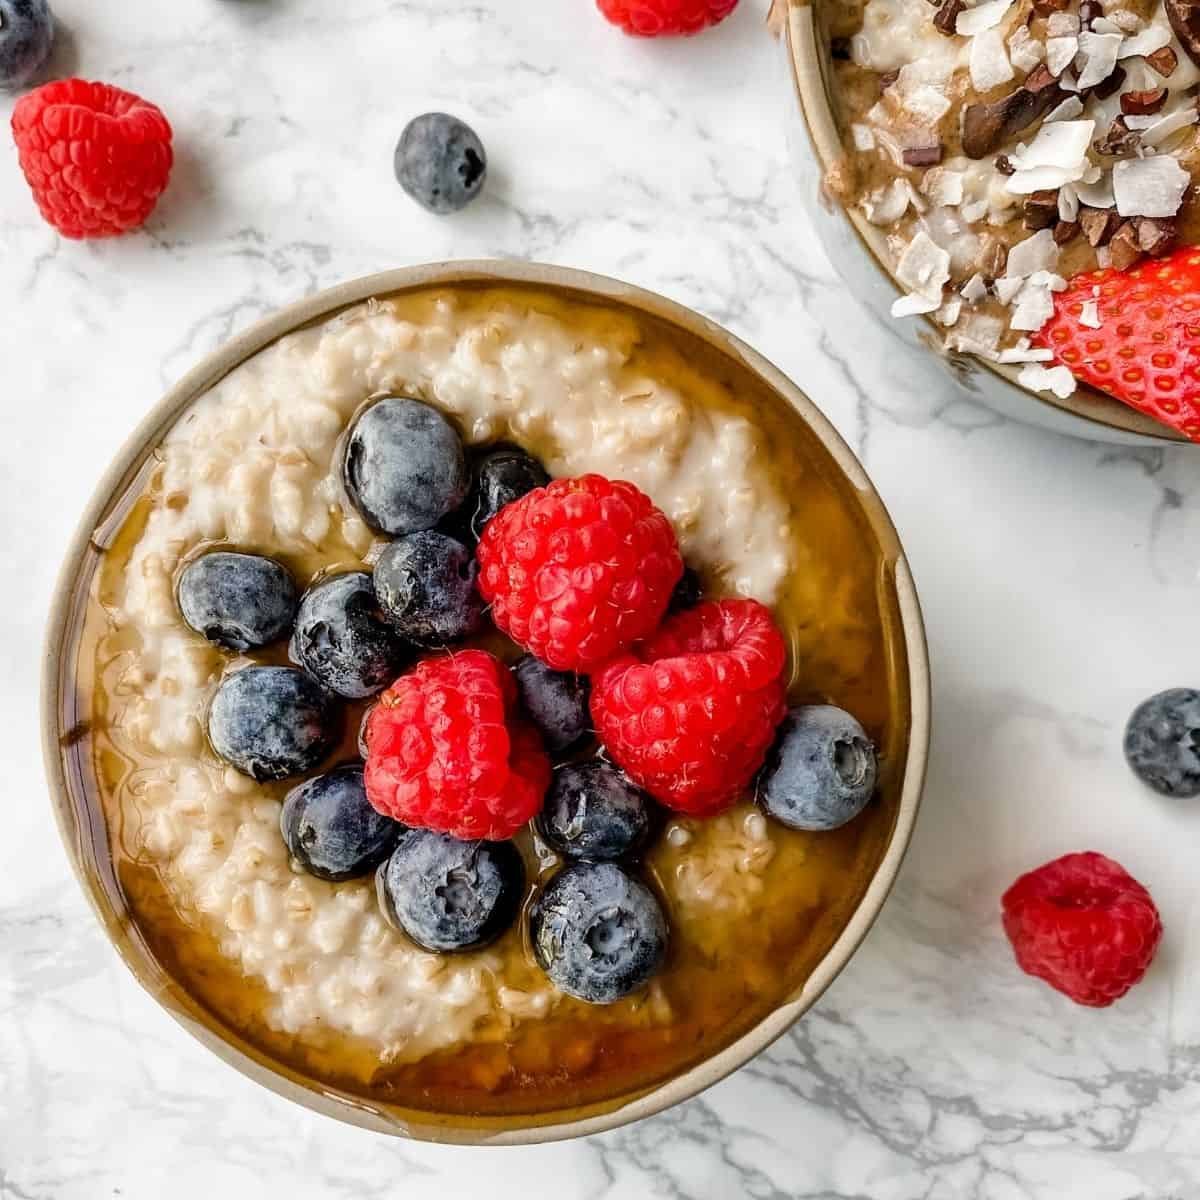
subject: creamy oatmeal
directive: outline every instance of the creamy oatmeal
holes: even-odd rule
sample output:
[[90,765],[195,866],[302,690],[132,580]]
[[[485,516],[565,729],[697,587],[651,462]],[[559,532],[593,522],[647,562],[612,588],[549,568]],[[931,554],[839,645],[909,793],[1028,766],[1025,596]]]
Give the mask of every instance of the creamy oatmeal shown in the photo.
[[[459,289],[370,302],[318,327],[290,335],[239,368],[190,409],[164,439],[152,477],[100,568],[91,617],[95,655],[95,759],[119,876],[138,924],[160,960],[224,1022],[305,1073],[395,1103],[447,1111],[514,1111],[603,1098],[680,1068],[743,1029],[800,982],[852,911],[890,831],[907,734],[904,668],[885,654],[885,631],[898,621],[886,565],[870,550],[854,498],[798,418],[764,389],[753,390],[711,351],[676,345],[665,329],[617,310],[565,303],[533,291]],[[222,652],[183,624],[174,594],[179,571],[201,550],[226,546],[273,555],[303,584],[328,569],[368,568],[382,545],[347,501],[339,468],[343,435],[364,401],[383,392],[419,397],[449,417],[469,446],[512,441],[535,453],[554,477],[593,472],[638,483],[672,520],[685,557],[715,594],[748,595],[771,605],[789,643],[792,700],[831,699],[857,713],[883,753],[880,797],[859,820],[834,833],[803,834],[776,826],[747,801],[712,820],[672,819],[645,863],[672,921],[668,967],[645,989],[613,1005],[587,1006],[558,992],[532,961],[519,926],[483,950],[440,956],[418,948],[383,919],[370,878],[332,885],[295,869],[278,831],[284,784],[255,782],[219,760],[206,743],[205,711],[225,672],[246,662]],[[517,836],[531,884],[553,871],[557,859],[528,829]],[[338,761],[351,759],[364,704],[349,704]],[[491,634],[489,648],[510,659],[517,651]]]
[[886,232],[893,269],[907,292],[892,308],[898,318],[928,313],[943,328],[946,348],[1021,366],[1021,382],[1064,398],[1077,386],[1067,366],[1045,367],[1052,354],[1029,340],[1053,313],[1053,297],[1074,275],[1103,266],[1122,269],[1196,240],[1199,230],[1191,183],[1196,176],[1200,25],[1191,6],[1179,0],[1156,4],[1151,0],[874,0],[827,5],[834,43],[836,87],[850,157],[831,182],[845,201]]

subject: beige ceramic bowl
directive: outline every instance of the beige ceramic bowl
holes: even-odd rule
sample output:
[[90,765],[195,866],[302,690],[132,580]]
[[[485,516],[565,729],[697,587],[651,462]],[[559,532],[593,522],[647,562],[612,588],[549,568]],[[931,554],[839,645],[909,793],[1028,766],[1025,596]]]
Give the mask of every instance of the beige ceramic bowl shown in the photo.
[[822,17],[827,5],[837,0],[774,0],[773,17],[781,29],[799,108],[799,119],[791,122],[790,132],[796,147],[795,159],[802,178],[802,197],[824,249],[852,292],[901,339],[937,356],[954,385],[1003,415],[1074,436],[1125,444],[1160,445],[1187,439],[1103,394],[1084,386],[1066,400],[1031,391],[1017,383],[1018,367],[996,364],[972,356],[948,354],[941,349],[941,330],[929,316],[900,320],[890,317],[890,304],[905,290],[897,281],[890,266],[884,231],[832,200],[823,185],[828,173],[847,154],[840,126],[828,37]]
[[[690,1097],[732,1072],[777,1038],[812,1005],[842,969],[874,921],[894,881],[912,832],[924,777],[929,735],[928,663],[921,615],[910,572],[889,517],[857,460],[813,402],[765,359],[711,322],[663,298],[602,277],[547,266],[484,262],[434,265],[397,270],[354,281],[299,302],[235,338],[192,371],[157,404],[122,449],[97,488],[68,551],[51,612],[45,648],[42,703],[45,759],[54,809],[72,865],[110,940],[137,979],[175,1019],[218,1055],[257,1082],[309,1108],[375,1131],[433,1141],[472,1144],[525,1144],[590,1134],[643,1118]],[[87,746],[88,694],[78,683],[79,638],[90,584],[105,544],[122,522],[140,476],[167,430],[195,400],[235,367],[280,337],[362,301],[426,286],[527,284],[561,296],[619,307],[672,326],[682,337],[698,338],[722,356],[733,373],[751,373],[795,408],[827,452],[829,469],[847,477],[860,501],[864,527],[877,542],[887,577],[880,585],[894,587],[901,624],[889,632],[891,661],[907,675],[911,724],[906,761],[900,765],[899,804],[882,859],[849,922],[804,984],[757,1026],[711,1058],[655,1088],[586,1109],[515,1118],[463,1119],[372,1105],[299,1076],[232,1032],[184,991],[152,957],[129,916],[115,878],[102,817],[89,798],[96,791]]]

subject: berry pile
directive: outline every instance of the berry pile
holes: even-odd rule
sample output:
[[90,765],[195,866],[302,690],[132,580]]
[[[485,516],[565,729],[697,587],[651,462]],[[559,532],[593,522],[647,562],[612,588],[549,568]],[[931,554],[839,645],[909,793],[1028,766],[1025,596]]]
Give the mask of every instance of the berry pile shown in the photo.
[[[529,942],[536,960],[559,989],[589,1003],[609,1003],[641,987],[662,965],[669,941],[667,912],[637,865],[663,823],[662,808],[699,817],[718,813],[758,788],[763,810],[791,828],[832,829],[857,816],[875,789],[875,751],[853,718],[832,707],[785,709],[785,643],[768,609],[751,599],[704,600],[702,579],[684,566],[669,519],[634,485],[593,475],[555,480],[525,450],[501,445],[470,454],[451,422],[417,398],[394,396],[376,400],[356,419],[346,438],[341,471],[349,503],[385,540],[371,569],[325,574],[300,590],[284,563],[233,548],[208,551],[187,564],[178,579],[178,604],[186,624],[209,641],[238,655],[254,655],[286,640],[293,664],[231,662],[210,705],[208,732],[213,751],[238,770],[264,782],[303,777],[282,804],[281,831],[295,866],[334,884],[375,871],[382,912],[413,942],[437,954],[472,949],[497,937],[517,920],[527,888],[527,863],[510,839],[527,827],[565,866],[539,890],[528,912]],[[321,768],[341,739],[347,703],[360,706],[359,761]],[[461,641],[487,635],[484,602],[493,624],[526,652],[507,667],[490,651]]]

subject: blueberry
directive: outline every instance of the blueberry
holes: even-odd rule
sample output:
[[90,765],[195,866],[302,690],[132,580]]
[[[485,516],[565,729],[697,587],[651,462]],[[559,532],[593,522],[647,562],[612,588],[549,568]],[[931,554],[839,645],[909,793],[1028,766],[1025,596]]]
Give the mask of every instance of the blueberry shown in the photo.
[[877,773],[876,751],[857,719],[842,710],[828,705],[791,708],[777,732],[776,742],[759,777],[758,799],[765,811],[786,826],[799,830],[821,831],[835,829],[849,822],[864,809],[874,790]]
[[603,1005],[620,999],[646,983],[659,970],[668,946],[668,926],[662,908],[651,890],[612,863],[578,863],[567,866],[547,884],[530,911],[530,932],[535,958],[554,984],[565,993],[587,1002]]
[[295,617],[298,599],[296,586],[289,572],[275,560],[261,556],[228,552],[211,552],[188,564],[180,576],[177,594],[182,615],[191,628],[216,644],[241,652],[264,646],[286,635]]
[[393,396],[376,402],[357,419],[347,439],[342,474],[350,498],[368,525],[381,533],[398,536],[431,528],[462,503],[470,486],[463,447],[458,433],[439,411],[417,400]]
[[376,811],[368,802],[364,785],[362,764],[341,767],[308,780],[292,790],[285,800],[280,817],[281,832],[291,855],[305,871],[321,879],[338,882],[366,874],[389,855],[403,829],[401,825]]
[[512,670],[524,710],[541,734],[548,750],[554,753],[562,752],[579,744],[592,730],[589,706],[590,685],[587,678],[573,673],[555,671],[531,655],[525,655],[514,664]]
[[481,623],[483,604],[476,588],[478,566],[470,550],[459,541],[438,531],[429,530],[410,534],[395,541],[384,550],[374,569],[374,582],[382,613],[401,635],[421,645],[439,645],[474,633]]
[[1158,693],[1137,707],[1128,721],[1124,739],[1124,752],[1131,769],[1147,785],[1162,795],[1178,798],[1189,798],[1200,794],[1200,691],[1186,688],[1175,688]]
[[29,84],[48,59],[54,42],[54,19],[45,0],[0,0],[0,90],[14,91]]
[[668,610],[673,613],[687,610],[699,604],[703,596],[703,584],[697,572],[689,567],[685,567],[684,571],[672,594]]
[[466,507],[471,510],[471,531],[478,540],[485,526],[501,509],[532,491],[549,483],[550,477],[538,461],[517,447],[501,446],[487,452],[478,459],[475,467],[472,494]]
[[249,666],[224,677],[210,707],[208,722],[209,739],[216,753],[242,773],[260,781],[282,779],[306,773],[316,767],[334,747],[341,725],[335,702],[311,677],[293,667]]
[[522,902],[526,877],[521,857],[512,842],[460,841],[445,834],[423,829],[410,829],[403,832],[393,854],[379,870],[377,882],[381,905],[386,916],[419,946],[436,953],[473,949],[495,939],[514,922]]
[[364,699],[390,685],[411,659],[411,650],[382,617],[371,576],[363,571],[329,576],[308,589],[301,599],[290,648],[291,658],[329,690],[349,699]]
[[407,194],[430,212],[443,215],[461,210],[477,196],[486,181],[487,158],[481,141],[471,128],[456,118],[440,112],[431,112],[416,117],[405,127],[395,151],[394,166],[397,179]]
[[647,842],[653,814],[648,797],[615,766],[602,759],[563,766],[555,774],[542,811],[537,818],[537,830],[552,848],[568,858],[595,861],[615,860],[635,853]]

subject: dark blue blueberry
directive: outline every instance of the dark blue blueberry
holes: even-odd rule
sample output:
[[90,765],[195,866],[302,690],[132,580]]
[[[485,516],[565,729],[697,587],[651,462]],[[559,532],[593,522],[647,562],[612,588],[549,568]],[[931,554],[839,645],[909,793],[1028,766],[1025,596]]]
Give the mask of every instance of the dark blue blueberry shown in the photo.
[[778,731],[776,741],[759,777],[758,798],[764,810],[784,825],[797,830],[822,831],[836,829],[856,817],[869,802],[875,787],[877,771],[876,750],[855,717],[829,704],[791,708]]
[[191,628],[214,643],[239,652],[261,647],[283,637],[289,632],[297,610],[298,592],[290,572],[275,560],[261,556],[229,552],[211,552],[191,562],[180,575],[177,596],[183,617]]
[[333,698],[305,673],[291,667],[250,666],[227,675],[220,685],[209,710],[208,735],[214,751],[241,772],[259,781],[282,779],[307,773],[315,768],[331,751],[340,733],[340,716]]
[[669,612],[679,612],[695,607],[701,600],[703,596],[703,584],[698,574],[691,567],[685,567],[683,574],[673,592],[669,606]]
[[435,953],[473,949],[495,939],[514,922],[524,896],[525,874],[521,856],[511,842],[460,841],[447,835],[423,829],[410,829],[403,832],[391,857],[378,869],[377,886],[384,914],[416,944]]
[[382,862],[392,850],[403,828],[400,824],[376,811],[368,802],[364,785],[362,764],[341,766],[329,773],[311,778],[291,791],[284,802],[280,818],[281,832],[291,855],[305,871],[321,879],[338,882],[366,874]]
[[559,753],[579,744],[592,730],[589,706],[590,686],[587,678],[573,673],[555,671],[531,655],[525,655],[511,667],[525,712],[540,732],[547,747],[552,753]]
[[30,83],[48,59],[54,42],[54,19],[45,0],[0,0],[0,90],[15,91]]
[[617,1001],[646,983],[661,966],[668,946],[668,924],[662,908],[651,890],[612,863],[578,863],[567,866],[547,884],[530,911],[530,933],[535,957],[552,982],[564,992],[586,1002],[604,1004]]
[[619,768],[603,760],[594,760],[565,766],[556,771],[543,809],[537,819],[537,830],[552,848],[568,858],[592,861],[610,861],[634,854],[645,844],[650,832],[652,811],[648,797],[627,778]]
[[398,536],[431,528],[462,503],[468,491],[469,477],[460,435],[439,411],[418,400],[394,397],[380,400],[369,408],[356,420],[347,440],[343,465],[343,477],[349,496],[367,524],[381,533]]
[[549,483],[549,475],[537,460],[516,447],[502,446],[485,453],[476,461],[472,494],[466,506],[471,512],[471,530],[476,539],[481,535],[484,527],[501,509],[532,491]]
[[421,645],[440,645],[466,636],[476,631],[481,623],[483,604],[476,588],[478,566],[471,551],[459,541],[438,531],[428,530],[408,535],[393,542],[384,550],[374,569],[375,588],[384,616],[401,635]]
[[307,590],[301,600],[290,647],[291,658],[329,690],[349,699],[361,699],[373,695],[394,681],[411,659],[411,650],[382,617],[370,575],[363,571],[328,576]]
[[1175,688],[1158,693],[1138,706],[1129,719],[1124,738],[1124,753],[1131,768],[1142,781],[1160,794],[1175,798],[1189,798],[1200,794],[1200,691],[1186,688]]
[[460,120],[444,113],[432,112],[415,117],[405,128],[395,150],[394,167],[397,179],[407,194],[430,212],[443,215],[461,210],[478,195],[484,185],[487,169],[487,159],[482,143],[473,130]]

